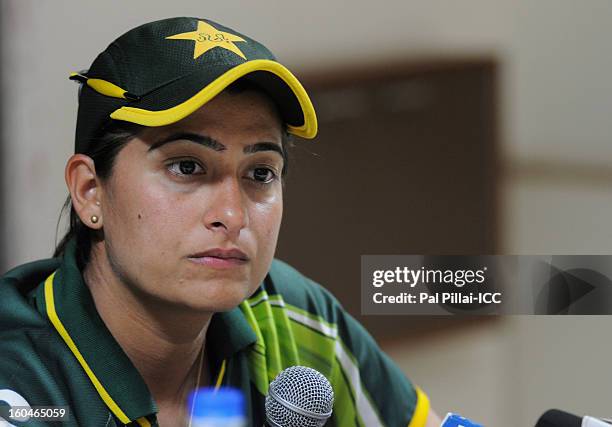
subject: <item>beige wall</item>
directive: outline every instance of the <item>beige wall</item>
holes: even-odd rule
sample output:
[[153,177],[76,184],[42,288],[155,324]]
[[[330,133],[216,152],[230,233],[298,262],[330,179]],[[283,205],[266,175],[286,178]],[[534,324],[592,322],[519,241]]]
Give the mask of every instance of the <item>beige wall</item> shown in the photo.
[[438,411],[455,410],[481,422],[486,426],[504,427],[533,426],[540,415],[547,409],[558,408],[577,414],[589,414],[609,417],[612,376],[609,368],[610,340],[610,318],[602,316],[583,317],[507,316],[491,328],[472,329],[450,336],[395,346],[386,349],[408,375],[427,392]]
[[[64,195],[63,166],[72,149],[77,86],[65,78],[70,71],[86,68],[107,43],[126,29],[151,19],[177,15],[205,16],[234,27],[268,44],[282,60],[299,70],[320,69],[337,64],[405,57],[422,52],[492,53],[502,61],[501,104],[502,136],[508,173],[503,185],[503,248],[506,253],[611,253],[612,235],[606,221],[612,214],[611,180],[607,162],[612,156],[609,115],[612,110],[612,57],[608,48],[612,32],[612,3],[605,1],[544,0],[532,2],[470,0],[462,1],[330,1],[288,2],[268,0],[253,2],[150,1],[144,0],[93,2],[57,0],[3,0],[2,40],[6,47],[2,62],[6,157],[11,160],[2,166],[8,208],[2,215],[8,226],[6,246],[9,266],[49,255],[53,246],[56,221]],[[532,424],[539,414],[551,406],[602,415],[610,410],[611,379],[605,362],[612,347],[608,335],[609,318],[549,318],[509,317],[490,327],[388,349],[409,375],[429,392],[438,411],[455,410],[482,421],[489,426],[513,427]]]

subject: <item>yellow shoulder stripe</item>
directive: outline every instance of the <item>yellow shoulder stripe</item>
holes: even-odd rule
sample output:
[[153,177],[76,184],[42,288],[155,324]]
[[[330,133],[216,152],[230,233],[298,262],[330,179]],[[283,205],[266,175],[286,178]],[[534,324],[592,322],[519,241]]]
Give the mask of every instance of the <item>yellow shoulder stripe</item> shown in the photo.
[[92,371],[57,315],[54,303],[53,286],[54,272],[45,280],[44,287],[44,291],[47,314],[51,322],[62,338],[66,343],[83,368],[96,389],[98,393],[105,403],[117,418],[124,424],[129,424],[131,421],[115,402],[108,393]]
[[430,407],[430,403],[428,398],[426,394],[418,387],[416,387],[417,401],[416,407],[408,427],[425,427]]
[[248,61],[229,70],[202,89],[193,96],[180,104],[165,110],[153,111],[132,107],[124,106],[116,110],[109,116],[113,119],[126,121],[150,127],[162,126],[174,123],[186,117],[208,102],[236,80],[254,71],[267,71],[277,76],[287,84],[298,100],[304,116],[304,124],[300,126],[288,126],[288,132],[309,139],[316,137],[318,127],[315,110],[310,99],[302,85],[292,73],[280,63],[270,60],[253,60]]
[[151,424],[146,417],[140,417],[142,418],[138,418],[136,421],[140,427],[151,427]]

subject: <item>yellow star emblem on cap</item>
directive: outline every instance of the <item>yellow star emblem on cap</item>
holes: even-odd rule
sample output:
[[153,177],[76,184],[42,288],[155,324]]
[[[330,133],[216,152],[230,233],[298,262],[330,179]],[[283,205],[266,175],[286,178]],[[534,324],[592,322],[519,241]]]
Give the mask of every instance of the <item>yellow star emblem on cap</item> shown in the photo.
[[196,59],[211,49],[217,47],[221,47],[234,53],[246,60],[247,58],[233,42],[247,42],[240,37],[230,33],[221,31],[215,28],[211,25],[203,21],[198,21],[197,29],[195,31],[173,35],[165,38],[167,39],[182,40],[192,40],[195,42],[194,55],[194,59]]

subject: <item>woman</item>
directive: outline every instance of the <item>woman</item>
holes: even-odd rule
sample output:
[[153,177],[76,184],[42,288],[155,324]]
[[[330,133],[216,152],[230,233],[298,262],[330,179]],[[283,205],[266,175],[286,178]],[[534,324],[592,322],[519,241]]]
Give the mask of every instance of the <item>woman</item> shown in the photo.
[[[12,406],[67,405],[72,425],[188,425],[191,417],[184,407],[189,391],[203,385],[240,387],[247,400],[250,425],[261,426],[265,418],[263,401],[270,380],[289,365],[309,365],[330,379],[336,396],[331,425],[440,425],[424,394],[404,377],[357,322],[346,314],[331,295],[287,265],[273,260],[282,214],[282,177],[286,169],[288,133],[311,139],[317,134],[316,117],[308,96],[295,77],[260,43],[204,18],[173,18],[146,24],[124,34],[97,57],[89,70],[70,76],[81,84],[74,155],[68,161],[65,174],[71,212],[70,230],[57,248],[55,258],[19,267],[2,277],[0,320],[2,327],[0,379],[0,398]],[[45,422],[32,416],[31,425]]]

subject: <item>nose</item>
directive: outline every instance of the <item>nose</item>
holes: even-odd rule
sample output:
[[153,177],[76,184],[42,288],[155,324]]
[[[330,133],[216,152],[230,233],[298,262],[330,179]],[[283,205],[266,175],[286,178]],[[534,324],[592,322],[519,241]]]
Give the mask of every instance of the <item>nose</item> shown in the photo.
[[248,225],[248,217],[245,196],[240,185],[239,178],[232,177],[228,177],[222,181],[217,182],[211,185],[211,191],[208,195],[206,202],[208,206],[205,212],[204,221],[206,228],[212,231],[225,233],[231,238],[235,238],[239,236],[240,231]]

